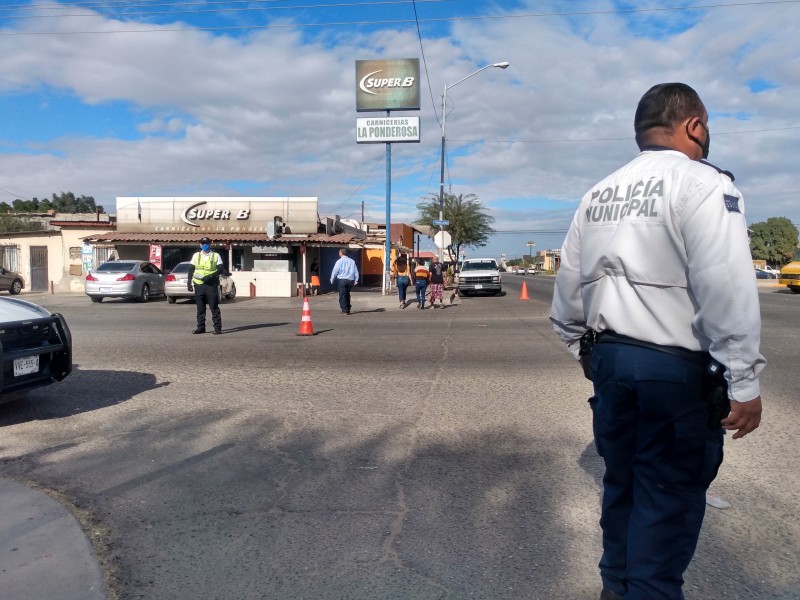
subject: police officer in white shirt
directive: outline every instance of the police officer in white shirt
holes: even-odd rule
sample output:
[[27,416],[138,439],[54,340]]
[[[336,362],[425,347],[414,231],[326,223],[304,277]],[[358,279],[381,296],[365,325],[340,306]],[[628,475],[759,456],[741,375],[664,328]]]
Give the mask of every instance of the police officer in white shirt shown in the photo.
[[562,248],[562,261],[556,280],[551,316],[555,331],[584,364],[594,387],[592,406],[595,444],[605,463],[602,506],[603,554],[599,565],[603,586],[601,600],[682,600],[682,576],[695,551],[705,509],[705,494],[721,463],[724,430],[734,431],[733,439],[741,438],[759,426],[761,414],[759,375],[766,362],[760,352],[760,314],[742,198],[729,175],[704,162],[709,150],[708,112],[695,91],[683,83],[654,85],[640,100],[635,117],[636,141],[642,153],[593,187],[582,199]]

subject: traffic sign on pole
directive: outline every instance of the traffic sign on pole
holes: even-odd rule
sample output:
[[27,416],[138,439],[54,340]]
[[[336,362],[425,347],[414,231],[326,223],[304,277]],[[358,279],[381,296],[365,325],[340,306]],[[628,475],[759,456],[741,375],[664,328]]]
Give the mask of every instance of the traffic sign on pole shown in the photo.
[[432,224],[438,226],[445,226],[449,225],[449,220],[438,220],[432,220]]
[[443,249],[450,245],[451,245],[452,239],[450,233],[443,231],[439,231],[434,236],[434,242],[437,247]]

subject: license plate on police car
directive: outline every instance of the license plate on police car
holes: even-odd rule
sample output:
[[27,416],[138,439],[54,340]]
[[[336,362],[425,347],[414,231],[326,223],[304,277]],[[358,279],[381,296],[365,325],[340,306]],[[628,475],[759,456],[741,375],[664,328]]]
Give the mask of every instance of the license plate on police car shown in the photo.
[[482,284],[476,284],[475,287],[475,289],[481,289],[483,288]]
[[39,368],[39,356],[37,355],[21,358],[14,360],[14,376],[21,376],[38,372]]

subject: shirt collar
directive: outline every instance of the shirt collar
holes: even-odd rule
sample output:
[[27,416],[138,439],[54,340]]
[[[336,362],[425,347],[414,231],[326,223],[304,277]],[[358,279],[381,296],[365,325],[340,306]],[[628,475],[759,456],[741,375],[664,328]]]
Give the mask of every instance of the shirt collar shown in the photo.
[[668,151],[672,150],[677,151],[677,150],[665,146],[657,145],[649,145],[641,148],[641,152],[648,151]]
[[735,181],[735,178],[732,172],[721,168],[711,163],[704,159],[701,159],[699,162],[713,168],[720,173],[724,174],[730,178],[731,182]]

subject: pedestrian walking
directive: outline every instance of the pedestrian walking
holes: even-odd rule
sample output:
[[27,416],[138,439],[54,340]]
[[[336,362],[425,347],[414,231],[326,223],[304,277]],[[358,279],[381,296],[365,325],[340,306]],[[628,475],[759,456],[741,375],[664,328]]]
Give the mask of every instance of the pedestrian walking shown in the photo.
[[429,285],[430,293],[430,300],[431,308],[436,308],[436,299],[438,298],[440,308],[444,309],[443,294],[445,279],[445,272],[443,264],[439,261],[438,256],[434,256],[430,268],[430,281]]
[[417,309],[425,309],[426,293],[430,275],[429,271],[424,262],[420,261],[414,269],[414,277],[416,292]]
[[705,511],[705,495],[722,462],[723,431],[734,431],[733,439],[741,438],[759,427],[762,407],[758,377],[766,362],[759,351],[760,335],[759,302],[748,241],[743,198],[728,174],[700,161],[708,156],[710,141],[707,110],[695,91],[683,83],[654,85],[640,100],[633,120],[640,155],[593,187],[581,201],[562,248],[551,313],[554,328],[586,370],[593,383],[594,397],[590,400],[596,449],[605,461],[601,520],[603,552],[599,565],[603,600],[683,600],[683,575],[694,554]]
[[400,304],[399,308],[405,309],[407,305],[406,301],[408,288],[411,284],[411,271],[406,254],[401,254],[395,261],[392,267],[392,275],[396,282]]
[[357,285],[359,278],[359,274],[357,266],[354,260],[347,256],[346,249],[343,248],[338,251],[340,257],[334,265],[331,275],[330,283],[336,285],[339,293],[339,304],[342,315],[350,315],[352,307],[351,302],[351,290],[354,285]]
[[200,251],[195,253],[192,257],[188,273],[188,290],[195,292],[196,312],[196,327],[192,333],[201,334],[206,332],[206,308],[210,308],[214,334],[221,334],[222,328],[221,311],[219,307],[219,277],[224,271],[223,261],[219,254],[211,250],[211,241],[207,236],[200,239]]

